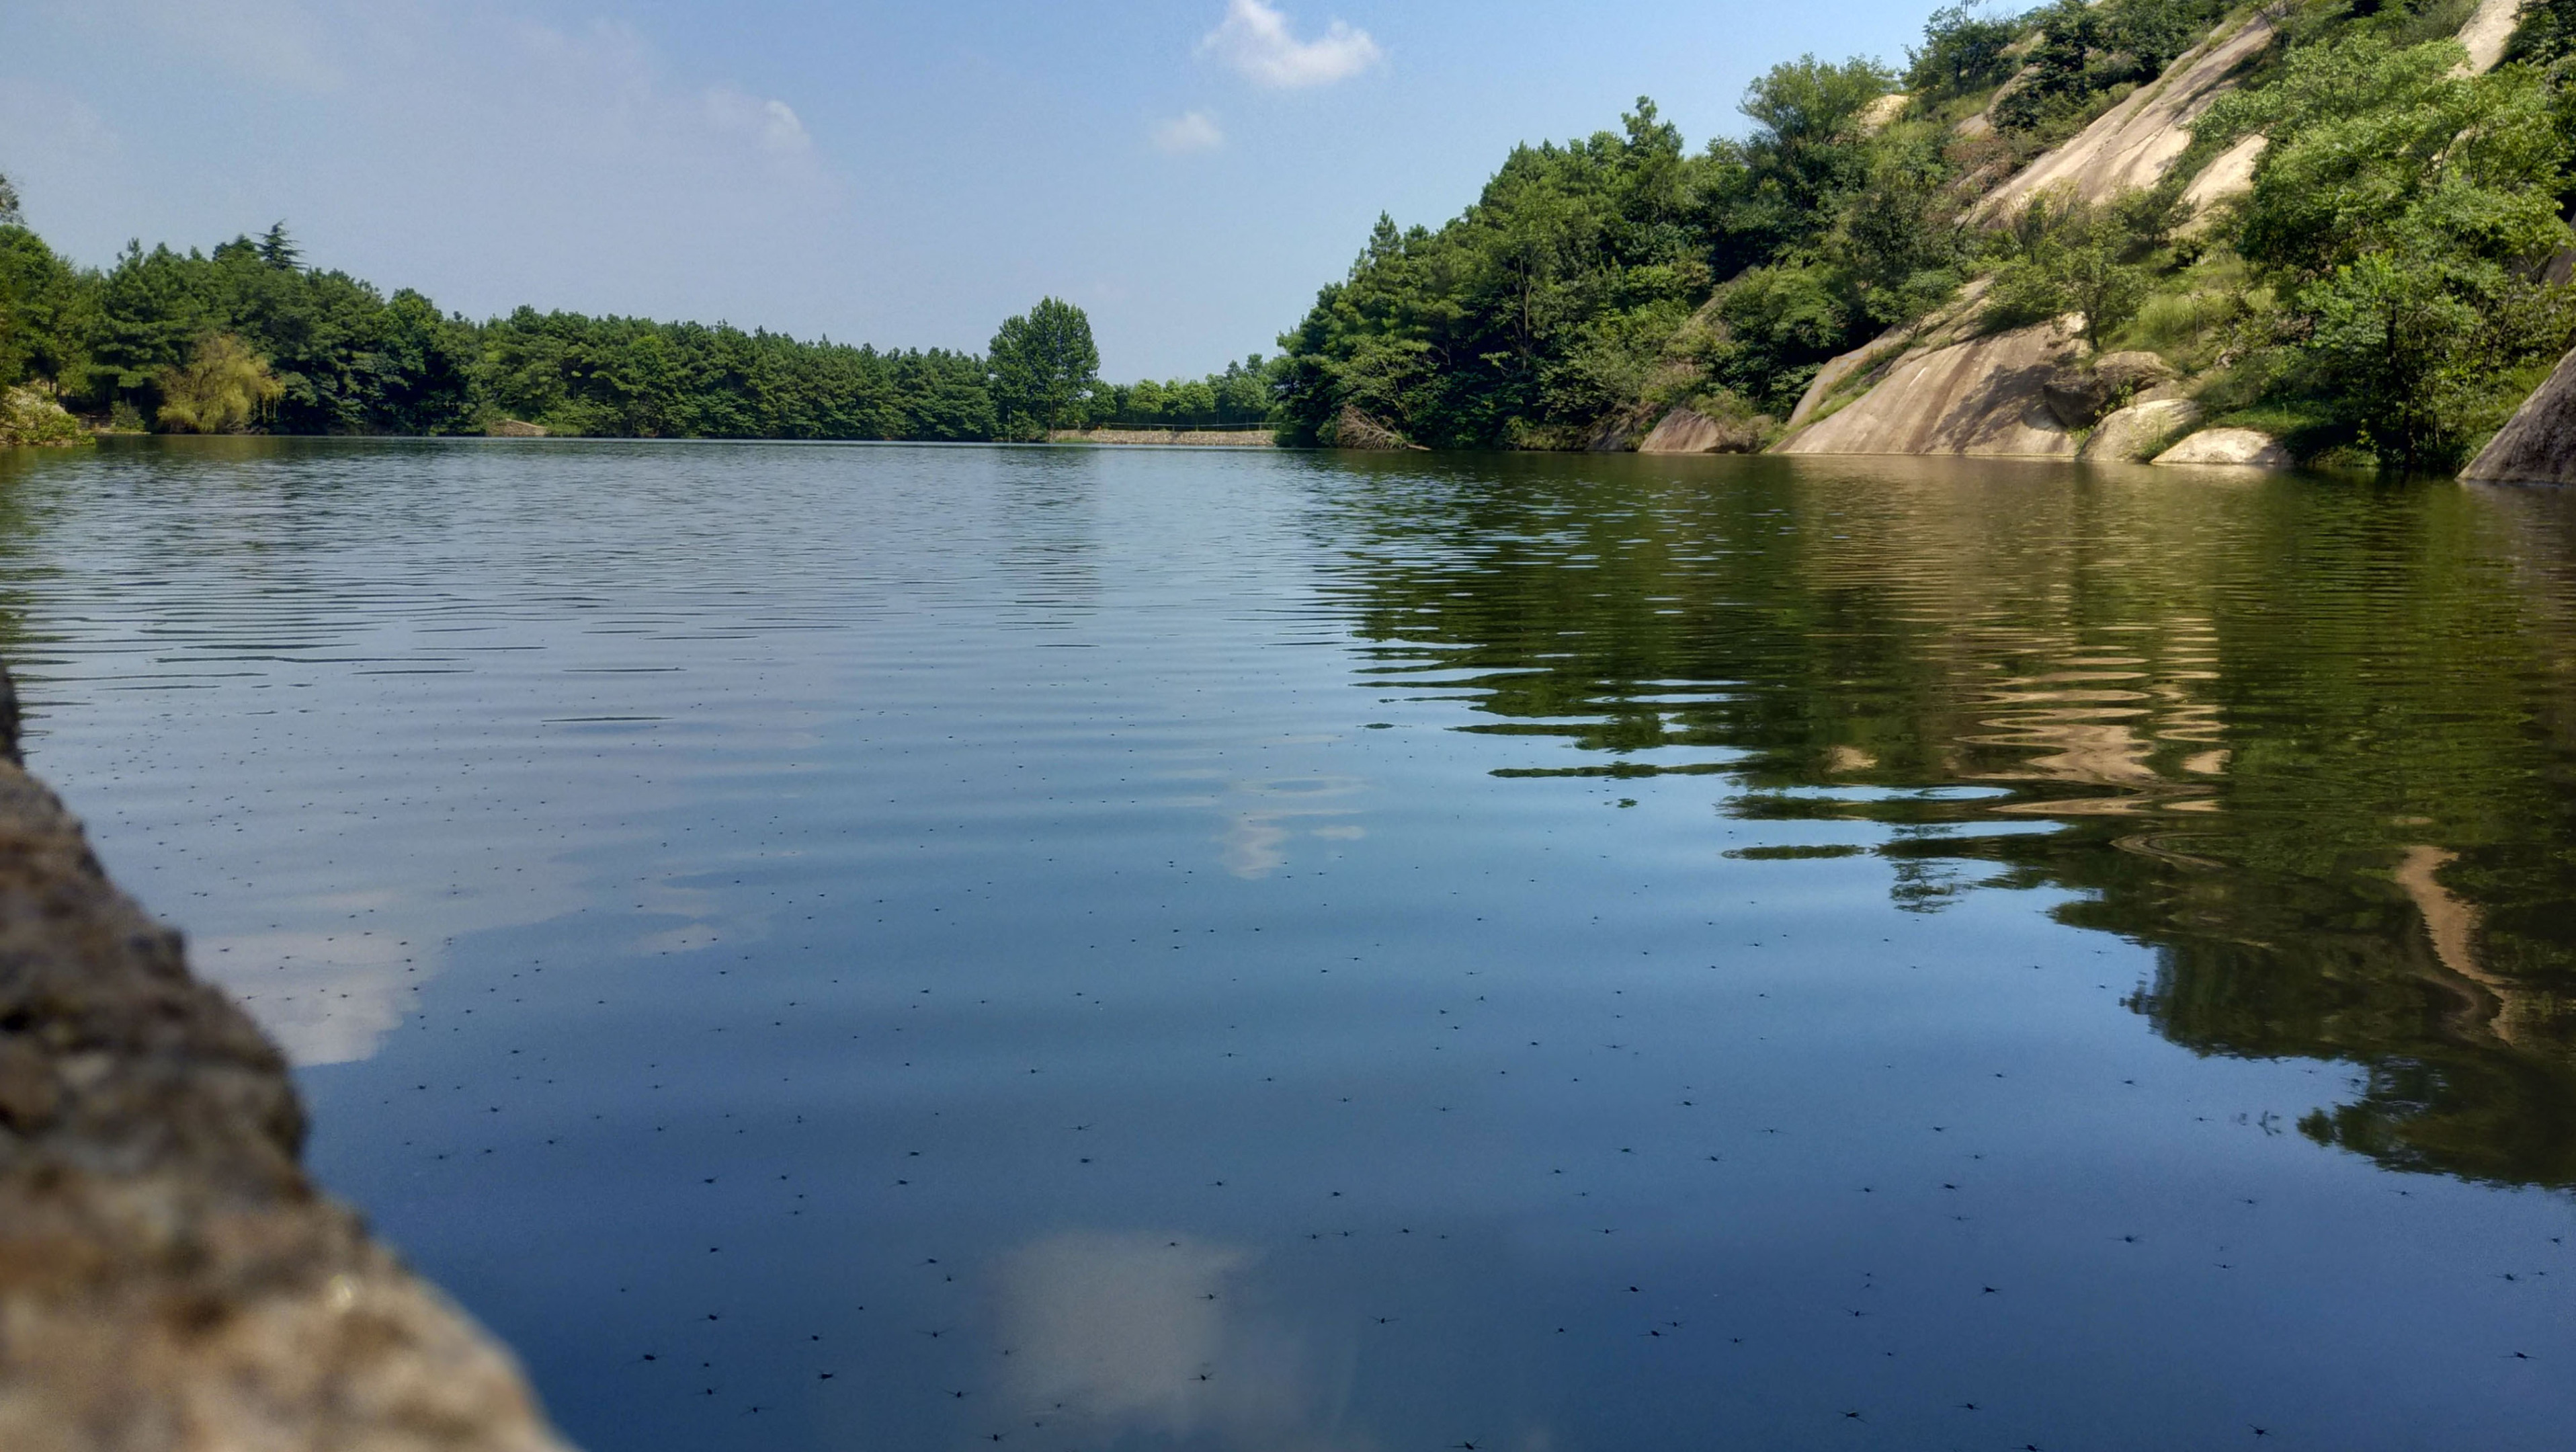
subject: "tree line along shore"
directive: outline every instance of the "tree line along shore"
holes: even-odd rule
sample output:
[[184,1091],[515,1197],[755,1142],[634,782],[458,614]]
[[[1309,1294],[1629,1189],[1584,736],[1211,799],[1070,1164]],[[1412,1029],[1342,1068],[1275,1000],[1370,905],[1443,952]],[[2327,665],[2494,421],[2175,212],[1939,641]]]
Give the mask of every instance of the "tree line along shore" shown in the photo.
[[1266,428],[1297,446],[1556,449],[1638,447],[1679,419],[1691,450],[1823,449],[1817,428],[1924,350],[2045,327],[2061,423],[2039,451],[2072,454],[2128,404],[2155,401],[2168,422],[2256,434],[2284,460],[2413,470],[2455,468],[2492,436],[2576,340],[2568,215],[2576,195],[2576,0],[2064,0],[2023,13],[1968,0],[1933,13],[1902,65],[1804,56],[1772,67],[1742,98],[1748,133],[1691,150],[1649,99],[1589,139],[1517,147],[1467,210],[1437,229],[1381,219],[1357,259],[1267,356],[1255,355],[1197,381],[1106,385],[1082,311],[1052,298],[1004,325],[986,352],[888,351],[715,326],[534,311],[476,323],[303,261],[282,226],[199,253],[132,246],[104,271],[71,266],[0,209],[0,382],[21,412],[54,401],[93,425],[166,430],[421,434],[511,431],[646,437],[1043,439],[1069,429]]

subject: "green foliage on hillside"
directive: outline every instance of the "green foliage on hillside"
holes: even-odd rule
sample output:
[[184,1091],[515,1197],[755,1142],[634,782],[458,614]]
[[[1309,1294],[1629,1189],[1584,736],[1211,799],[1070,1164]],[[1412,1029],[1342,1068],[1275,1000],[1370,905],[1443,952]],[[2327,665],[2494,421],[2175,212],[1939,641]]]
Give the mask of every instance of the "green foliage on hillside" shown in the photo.
[[2270,292],[2268,304],[2251,310],[2229,382],[2301,422],[2311,448],[2340,446],[2382,462],[2410,467],[2452,466],[2521,399],[2533,370],[2567,349],[2576,314],[2567,289],[2543,281],[2543,264],[2571,240],[2560,213],[2570,182],[2570,99],[2546,72],[2516,64],[2474,79],[2457,74],[2463,52],[2450,40],[2401,47],[2369,28],[2291,48],[2271,84],[2226,98],[2199,124],[2206,138],[2262,133],[2271,142],[2226,239]]
[[[1992,277],[1982,319],[1992,327],[2081,313],[2090,345],[2164,351],[2217,411],[2285,433],[2300,453],[2416,469],[2454,463],[2495,427],[2576,332],[2576,303],[2544,270],[2571,238],[2561,217],[2576,199],[2576,0],[2538,0],[2508,65],[2482,78],[2456,74],[2467,0],[2315,0],[2273,12],[2280,38],[2202,121],[2185,162],[2155,190],[2080,205],[2062,193],[1980,222],[1975,202],[2019,166],[2167,69],[2230,19],[2226,0],[2063,0],[2020,17],[1958,4],[1934,13],[1904,75],[1908,98],[1883,102],[1897,78],[1874,62],[1801,59],[1773,68],[1743,98],[1748,133],[1690,154],[1649,102],[1590,140],[1517,149],[1467,212],[1436,231],[1382,220],[1346,279],[1328,286],[1285,345],[1280,381],[1287,435],[1327,443],[1353,414],[1424,445],[1570,447],[1679,402],[1725,417],[1786,416],[1822,362],[1945,306],[1971,277]],[[2269,138],[2250,194],[2195,222],[2181,198],[2192,172],[2241,136]]]

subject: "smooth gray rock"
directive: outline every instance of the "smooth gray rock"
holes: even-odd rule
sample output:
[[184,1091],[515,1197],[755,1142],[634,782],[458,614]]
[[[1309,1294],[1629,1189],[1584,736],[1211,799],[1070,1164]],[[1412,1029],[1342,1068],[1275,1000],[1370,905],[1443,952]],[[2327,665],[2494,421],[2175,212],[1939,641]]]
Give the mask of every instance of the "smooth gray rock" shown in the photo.
[[2275,438],[2255,429],[2228,427],[2198,431],[2155,457],[2152,462],[2160,466],[2183,465],[2293,468],[2296,460]]
[[2088,462],[2139,462],[2156,456],[2175,440],[2191,431],[2205,415],[2200,405],[2186,399],[2163,399],[2137,402],[2102,417],[2079,455]]

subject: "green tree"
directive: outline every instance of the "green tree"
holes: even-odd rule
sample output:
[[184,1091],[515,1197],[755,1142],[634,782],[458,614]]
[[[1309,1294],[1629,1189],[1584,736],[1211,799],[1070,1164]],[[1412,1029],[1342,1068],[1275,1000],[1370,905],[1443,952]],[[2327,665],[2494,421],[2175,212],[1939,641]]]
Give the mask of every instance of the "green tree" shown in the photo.
[[2067,190],[2035,195],[2004,232],[2006,250],[1991,290],[1990,314],[1997,322],[2028,323],[2070,312],[2082,314],[2085,341],[2098,352],[2106,335],[2134,318],[2147,293],[2148,275],[2134,255],[2155,238],[2130,224],[2131,218],[2149,210],[2128,199],[2129,205],[2088,203]]
[[0,174],[0,227],[19,227],[24,225],[21,198],[15,186],[5,174]]
[[293,270],[301,265],[302,251],[290,238],[283,220],[273,223],[257,244],[258,256],[265,265],[281,270]]
[[1048,432],[1078,420],[1098,380],[1099,357],[1086,314],[1075,305],[1048,296],[1025,314],[1007,319],[991,342],[987,359],[992,399],[1004,429],[1015,435],[1045,437]]
[[164,370],[158,381],[163,400],[157,416],[162,428],[178,433],[241,433],[266,419],[286,390],[241,339],[227,334],[214,334],[200,341],[186,364]]
[[2012,73],[2015,63],[2004,52],[2018,39],[2023,24],[2017,16],[1983,11],[1983,0],[1965,0],[1934,11],[1924,27],[1924,44],[1919,48],[1908,47],[1905,84],[1918,95],[1962,95],[1997,84]]

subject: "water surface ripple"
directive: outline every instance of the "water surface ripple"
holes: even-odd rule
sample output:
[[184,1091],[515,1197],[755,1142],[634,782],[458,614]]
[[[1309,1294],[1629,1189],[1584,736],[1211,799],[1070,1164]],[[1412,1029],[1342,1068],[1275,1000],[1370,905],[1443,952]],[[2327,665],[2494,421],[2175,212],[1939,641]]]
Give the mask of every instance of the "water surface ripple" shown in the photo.
[[0,457],[0,638],[31,705],[30,759],[89,821],[105,861],[290,1048],[315,1111],[317,1172],[522,1353],[566,1430],[593,1449],[1076,1448],[1302,1449],[2556,1447],[2576,1413],[2569,1188],[2576,1185],[2576,510],[2559,494],[1903,461],[1308,457],[1260,452],[247,441],[113,442],[90,457]]

